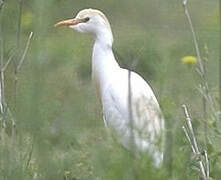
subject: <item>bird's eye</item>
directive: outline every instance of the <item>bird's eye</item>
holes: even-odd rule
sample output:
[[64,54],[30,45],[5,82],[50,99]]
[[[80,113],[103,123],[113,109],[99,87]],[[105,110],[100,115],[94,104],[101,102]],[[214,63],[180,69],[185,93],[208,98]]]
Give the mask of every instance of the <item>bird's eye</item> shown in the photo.
[[84,22],[88,22],[90,19],[91,18],[88,17],[84,18]]

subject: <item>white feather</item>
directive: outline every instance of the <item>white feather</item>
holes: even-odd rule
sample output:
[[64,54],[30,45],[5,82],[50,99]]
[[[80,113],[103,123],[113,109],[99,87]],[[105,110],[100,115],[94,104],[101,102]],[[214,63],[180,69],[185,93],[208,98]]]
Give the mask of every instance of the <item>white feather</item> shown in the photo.
[[[80,32],[88,32],[94,34],[95,40],[92,57],[92,72],[93,80],[97,88],[100,99],[102,103],[103,113],[105,126],[110,128],[117,134],[119,141],[124,146],[129,149],[131,148],[131,137],[133,137],[136,152],[148,152],[153,158],[156,164],[162,163],[163,155],[162,150],[159,144],[162,138],[164,126],[164,120],[161,115],[160,108],[156,98],[151,88],[141,76],[132,71],[130,80],[131,84],[131,101],[132,117],[129,117],[128,95],[129,91],[128,86],[128,70],[121,68],[116,61],[112,49],[113,38],[109,22],[103,13],[97,10],[87,9],[88,10],[83,10],[78,13],[77,18],[83,18],[88,17],[91,19],[86,23],[81,23],[73,27],[70,27]],[[131,128],[131,119],[133,128]]]

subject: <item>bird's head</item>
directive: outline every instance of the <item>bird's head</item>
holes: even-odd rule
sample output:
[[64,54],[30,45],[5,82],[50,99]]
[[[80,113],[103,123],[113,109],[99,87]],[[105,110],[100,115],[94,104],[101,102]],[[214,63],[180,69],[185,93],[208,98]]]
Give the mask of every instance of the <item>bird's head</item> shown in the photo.
[[65,26],[69,27],[79,32],[86,33],[91,33],[97,36],[107,33],[112,39],[112,34],[111,30],[110,25],[106,17],[101,11],[94,9],[86,9],[82,10],[77,14],[75,18],[61,21],[54,25],[56,26],[54,27]]

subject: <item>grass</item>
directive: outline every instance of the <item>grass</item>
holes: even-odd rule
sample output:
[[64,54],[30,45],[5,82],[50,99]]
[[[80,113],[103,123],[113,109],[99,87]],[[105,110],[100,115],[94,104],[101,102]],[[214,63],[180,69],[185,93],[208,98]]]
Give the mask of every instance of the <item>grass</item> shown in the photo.
[[[7,117],[6,144],[0,143],[0,180],[58,179],[73,180],[113,180],[121,179],[130,180],[159,179],[190,180],[198,178],[198,171],[187,140],[182,130],[182,126],[185,122],[181,106],[184,103],[188,105],[193,121],[193,125],[200,148],[204,149],[203,112],[202,97],[197,88],[201,81],[195,70],[195,65],[189,67],[180,60],[185,56],[195,56],[194,48],[189,30],[184,17],[180,1],[167,2],[162,0],[140,1],[136,4],[128,1],[123,1],[118,4],[112,0],[101,2],[87,0],[73,3],[72,1],[63,2],[56,0],[44,1],[40,0],[35,2],[25,1],[22,13],[20,46],[13,61],[19,60],[22,55],[29,33],[33,30],[34,34],[29,50],[18,75],[17,96],[15,102],[14,63],[10,64],[5,74],[5,92],[6,100],[16,120],[16,139],[15,144],[11,146],[11,120]],[[168,128],[173,137],[170,144],[172,150],[171,177],[166,168],[158,169],[154,167],[150,158],[146,155],[136,159],[111,138],[103,124],[101,108],[90,78],[91,71],[90,64],[92,41],[91,37],[78,34],[69,29],[55,30],[52,25],[59,20],[71,17],[73,13],[86,6],[100,8],[106,13],[111,23],[115,38],[114,47],[119,55],[118,59],[121,64],[126,66],[134,60],[138,61],[135,70],[144,77],[152,86],[160,102]],[[204,58],[204,44],[208,45],[209,55],[207,78],[209,86],[209,92],[216,101],[218,97],[218,75],[219,35],[217,1],[189,1],[189,6],[198,37],[200,49]],[[10,49],[15,48],[17,25],[18,3],[6,0],[0,15],[2,32],[1,36],[4,40],[4,61],[8,57]],[[207,147],[211,168],[210,176],[217,180],[221,177],[220,166],[220,134],[216,132],[220,124],[211,119],[211,113],[208,117],[208,129],[209,143]],[[215,107],[218,112],[218,102]]]

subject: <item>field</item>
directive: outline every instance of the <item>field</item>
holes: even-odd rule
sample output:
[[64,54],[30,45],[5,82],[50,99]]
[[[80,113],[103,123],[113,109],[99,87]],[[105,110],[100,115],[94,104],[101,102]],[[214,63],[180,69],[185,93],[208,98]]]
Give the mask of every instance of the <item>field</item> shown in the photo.
[[[187,106],[190,113],[195,134],[200,151],[207,150],[210,168],[210,179],[221,179],[221,139],[220,100],[220,88],[221,78],[219,72],[220,62],[220,16],[218,0],[189,0],[187,5],[195,31],[205,71],[202,76],[198,71],[200,62],[187,62],[182,59],[188,56],[197,56],[190,27],[184,12],[181,0],[140,0],[136,2],[128,0],[117,1],[111,0],[101,1],[95,0],[67,1],[55,0],[32,0],[4,1],[0,0],[0,6],[3,2],[0,11],[0,65],[1,69],[0,102],[3,106],[1,110],[0,147],[0,180],[103,180],[155,180],[159,179],[178,180],[194,180],[199,178],[198,158],[191,152],[191,148],[182,128],[186,123],[182,107],[183,103]],[[112,138],[104,125],[102,118],[101,106],[91,79],[91,56],[93,44],[92,36],[78,33],[69,28],[55,28],[54,24],[61,20],[74,17],[79,10],[90,7],[102,10],[110,21],[114,37],[114,51],[119,64],[124,67],[130,67],[135,64],[133,69],[142,76],[152,87],[160,103],[166,123],[166,165],[159,168],[154,167],[153,163],[148,156],[135,158]]]

